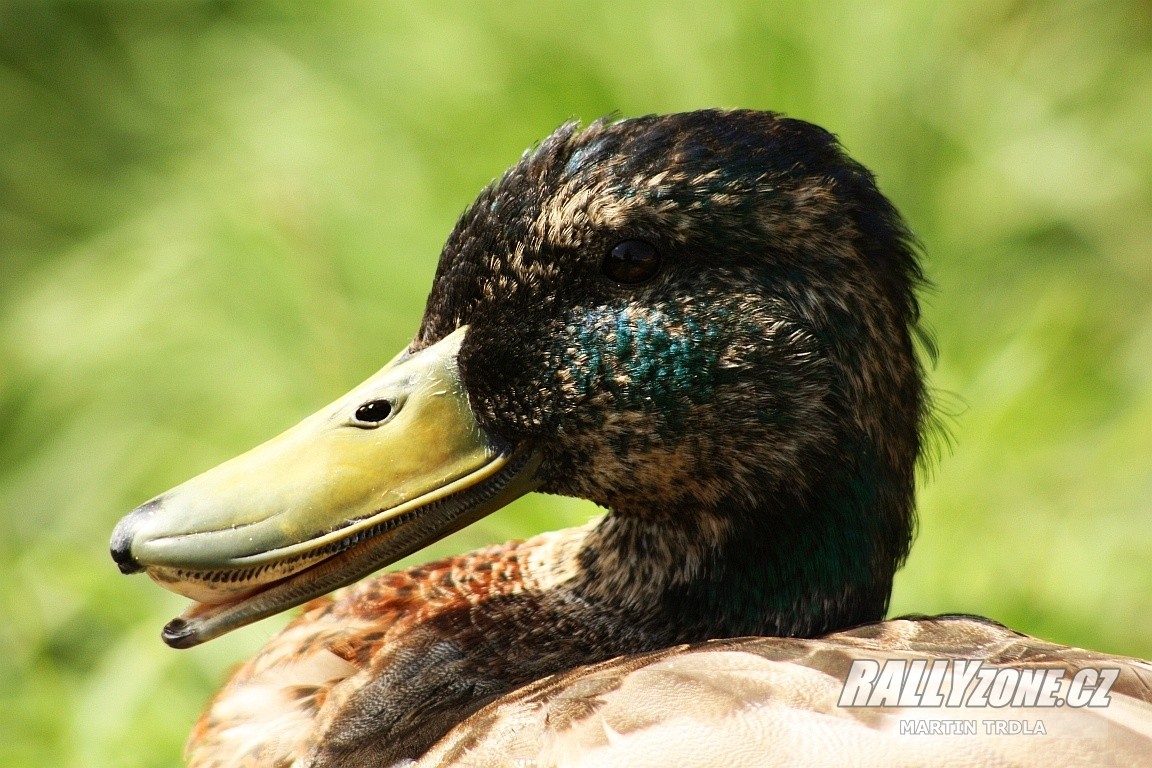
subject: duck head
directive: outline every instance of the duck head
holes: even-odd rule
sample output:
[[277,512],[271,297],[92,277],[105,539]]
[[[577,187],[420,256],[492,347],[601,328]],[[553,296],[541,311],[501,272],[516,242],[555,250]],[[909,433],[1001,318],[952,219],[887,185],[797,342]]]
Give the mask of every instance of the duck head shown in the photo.
[[144,504],[121,521],[112,537],[112,555],[124,572],[141,571],[197,603],[164,631],[168,643],[186,647],[348,584],[532,490],[587,498],[611,510],[577,554],[576,579],[592,597],[681,605],[699,622],[727,621],[731,633],[813,634],[883,616],[894,572],[906,555],[912,532],[914,475],[925,397],[912,337],[919,312],[914,291],[922,278],[908,231],[867,170],[845,156],[832,135],[812,125],[762,111],[705,111],[561,127],[480,194],[462,216],[445,245],[421,326],[411,345],[365,383],[283,435]]

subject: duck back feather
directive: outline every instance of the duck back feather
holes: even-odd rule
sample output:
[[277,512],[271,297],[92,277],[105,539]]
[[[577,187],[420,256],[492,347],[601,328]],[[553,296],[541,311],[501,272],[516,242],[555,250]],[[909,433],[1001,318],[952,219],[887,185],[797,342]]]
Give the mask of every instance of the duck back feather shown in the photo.
[[[1152,754],[1152,666],[1146,662],[1047,643],[973,616],[907,618],[872,624],[814,639],[750,638],[712,641],[615,659],[540,680],[498,700],[463,722],[414,765],[422,768],[495,768],[508,765],[566,768],[652,767],[709,768],[814,768],[836,765],[876,768],[927,766],[1048,768],[1145,765]],[[840,700],[851,665],[860,659],[905,661],[978,660],[984,669],[1058,670],[1066,684],[1082,669],[1118,669],[1107,707],[964,706],[948,707],[842,706]]]

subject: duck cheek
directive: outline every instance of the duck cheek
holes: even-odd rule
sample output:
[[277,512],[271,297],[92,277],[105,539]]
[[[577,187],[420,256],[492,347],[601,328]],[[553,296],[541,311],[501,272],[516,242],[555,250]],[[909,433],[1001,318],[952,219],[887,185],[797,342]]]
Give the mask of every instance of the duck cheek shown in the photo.
[[467,392],[472,411],[478,423],[487,433],[512,445],[528,442],[545,443],[555,432],[562,416],[572,406],[564,401],[567,393],[553,378],[558,366],[551,356],[549,328],[526,329],[499,325],[473,329],[460,351],[458,359],[461,379]]
[[582,418],[566,419],[545,448],[545,469],[548,479],[542,488],[546,492],[587,498],[600,505],[627,514],[659,514],[661,510],[718,499],[723,495],[715,463],[707,459],[708,443],[692,437],[670,437],[662,414],[639,411],[612,411],[592,406],[581,410]]

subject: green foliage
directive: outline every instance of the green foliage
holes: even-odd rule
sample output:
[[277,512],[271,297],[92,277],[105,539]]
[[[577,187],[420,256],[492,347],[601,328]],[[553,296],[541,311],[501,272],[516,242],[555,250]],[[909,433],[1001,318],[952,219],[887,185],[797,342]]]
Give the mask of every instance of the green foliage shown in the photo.
[[[157,631],[183,603],[140,578],[121,578],[105,553],[108,535],[119,515],[156,493],[280,431],[379,368],[414,333],[440,245],[464,204],[524,149],[563,121],[717,106],[772,108],[822,124],[872,169],[924,242],[935,287],[925,307],[942,352],[932,377],[951,437],[924,480],[919,541],[898,583],[893,612],[975,611],[1054,640],[1152,657],[1152,257],[1152,17],[1146,2],[1058,0],[759,2],[207,2],[108,2],[0,2],[0,764],[7,766],[172,766],[195,715],[227,669],[275,631],[271,620],[186,653],[164,648]],[[570,500],[535,496],[436,547],[439,554],[583,520],[594,510]]]

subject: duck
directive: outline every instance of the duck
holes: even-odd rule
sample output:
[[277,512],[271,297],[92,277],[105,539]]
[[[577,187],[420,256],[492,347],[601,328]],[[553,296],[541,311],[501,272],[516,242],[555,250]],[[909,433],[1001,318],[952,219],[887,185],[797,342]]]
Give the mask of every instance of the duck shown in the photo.
[[[189,766],[700,766],[1139,765],[1152,759],[1152,665],[1144,661],[1062,646],[1015,632],[987,618],[959,615],[886,618],[893,580],[914,539],[916,478],[932,417],[922,356],[930,352],[917,297],[926,282],[914,235],[868,171],[825,129],[769,111],[712,110],[565,124],[532,148],[464,210],[443,248],[422,320],[411,343],[367,381],[281,435],[146,502],[117,523],[110,554],[123,573],[141,573],[193,603],[161,633],[167,645],[186,649],[276,613],[304,605],[298,617],[234,672],[193,728],[186,754]],[[373,573],[531,492],[579,497],[607,510],[590,523],[378,575]],[[960,669],[976,669],[1011,697],[983,708]],[[1019,682],[1053,679],[1047,690]]]

